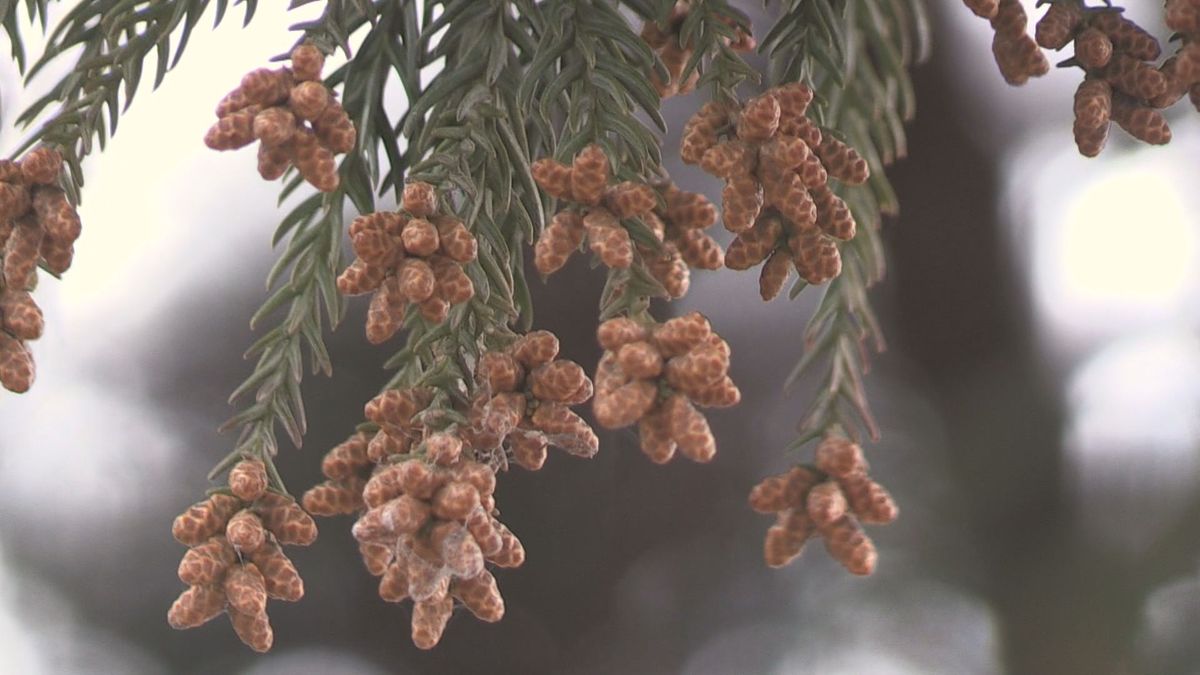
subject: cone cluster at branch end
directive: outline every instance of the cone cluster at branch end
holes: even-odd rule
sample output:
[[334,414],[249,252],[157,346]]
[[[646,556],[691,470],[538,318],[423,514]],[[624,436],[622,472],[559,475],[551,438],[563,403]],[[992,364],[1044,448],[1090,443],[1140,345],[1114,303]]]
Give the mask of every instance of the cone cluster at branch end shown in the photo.
[[204,624],[223,612],[227,613],[237,636],[258,653],[268,651],[273,644],[273,632],[267,613],[268,598],[296,602],[304,595],[303,583],[295,567],[282,550],[283,545],[308,546],[316,539],[317,529],[313,520],[292,498],[269,490],[265,465],[259,459],[245,459],[233,467],[228,476],[228,492],[218,492],[192,506],[175,519],[172,530],[174,538],[190,547],[179,564],[178,577],[189,587],[175,600],[168,613],[168,622],[175,629],[188,629]]
[[718,102],[706,103],[688,122],[683,131],[681,155],[685,163],[698,164],[707,172],[726,181],[723,193],[723,224],[738,236],[726,251],[724,266],[742,271],[765,262],[760,278],[760,293],[765,301],[777,296],[794,268],[807,283],[822,284],[836,277],[841,272],[841,258],[836,243],[854,238],[857,226],[848,206],[832,189],[832,179],[847,185],[861,185],[869,179],[869,165],[857,151],[820,128],[806,116],[813,92],[800,82],[772,88],[739,108]]
[[[550,158],[542,158],[532,165],[532,176],[546,193],[567,203],[547,224],[535,246],[535,266],[545,277],[561,269],[576,250],[586,241],[592,252],[609,268],[620,269],[631,268],[637,255],[644,263],[646,270],[663,288],[669,298],[681,298],[690,288],[690,268],[712,270],[720,267],[723,255],[720,245],[704,231],[716,223],[716,209],[703,195],[681,190],[670,182],[657,187],[633,180],[613,184],[609,161],[601,147],[593,144],[580,151],[569,166]],[[638,221],[654,240],[635,243],[625,220]]]
[[462,432],[465,440],[477,452],[492,452],[502,448],[513,462],[528,470],[539,470],[546,460],[548,446],[558,447],[576,457],[591,458],[599,450],[599,441],[591,427],[569,407],[586,403],[593,396],[593,384],[581,366],[573,361],[557,358],[559,342],[549,331],[535,331],[519,338],[506,349],[483,353],[476,365],[477,392],[472,401],[467,416],[468,423]]
[[339,291],[347,296],[373,293],[366,325],[366,336],[372,344],[381,344],[392,337],[403,327],[409,308],[415,306],[423,318],[431,324],[439,324],[446,320],[451,307],[469,301],[474,295],[474,286],[463,267],[477,257],[477,242],[462,221],[452,215],[440,213],[435,187],[427,183],[414,182],[404,187],[400,212],[373,212],[356,218],[349,227],[349,234],[357,257],[336,281]]
[[224,97],[215,109],[218,120],[205,135],[205,145],[216,150],[235,150],[259,140],[258,171],[265,180],[278,180],[292,164],[307,182],[322,192],[333,192],[340,184],[334,155],[350,152],[354,148],[357,137],[355,127],[342,106],[320,79],[325,57],[317,47],[305,42],[291,52],[291,68],[257,69],[244,76],[239,86]]
[[817,448],[815,466],[796,466],[787,472],[766,478],[752,489],[749,499],[750,506],[759,513],[776,515],[776,524],[769,528],[764,543],[764,559],[771,568],[785,566],[800,555],[806,542],[813,537],[821,537],[830,555],[854,575],[870,575],[874,570],[878,559],[874,544],[862,529],[862,524],[883,525],[895,520],[899,512],[888,491],[869,477],[867,464],[858,445],[843,437],[831,435],[824,438]]
[[55,274],[62,274],[70,268],[74,255],[74,244],[80,235],[82,227],[78,213],[65,192],[58,186],[64,161],[58,150],[45,145],[30,150],[20,161],[0,160],[0,307],[0,386],[15,393],[24,393],[31,388],[36,378],[36,366],[27,342],[39,339],[44,331],[44,316],[30,293],[38,283],[38,265]]
[[[504,603],[494,576],[485,566],[518,567],[526,556],[519,539],[499,520],[494,497],[496,482],[494,466],[479,459],[491,459],[494,448],[476,448],[480,435],[452,425],[433,431],[428,421],[439,418],[431,390],[419,388],[386,391],[367,404],[364,415],[379,428],[376,433],[361,432],[328,452],[321,467],[328,480],[305,493],[305,506],[318,515],[359,513],[352,530],[369,573],[380,577],[379,596],[389,602],[413,601],[411,632],[414,645],[426,650],[438,644],[457,601],[482,621],[497,622],[504,615]],[[535,345],[526,344],[524,351],[536,352],[540,365],[570,363],[552,360],[558,349],[547,350],[544,338]],[[551,377],[535,387],[567,383]],[[489,377],[498,378],[503,375],[492,367]]]
[[598,339],[604,350],[595,375],[596,391],[594,403],[595,418],[600,425],[613,430],[638,424],[641,449],[655,463],[667,463],[678,453],[696,462],[711,462],[717,451],[715,439],[704,415],[696,407],[730,407],[740,402],[741,392],[728,375],[730,346],[713,331],[707,319],[696,311],[660,324],[647,325],[630,318],[620,317],[603,322],[598,330]]
[[1158,39],[1124,16],[1120,7],[1087,5],[1083,0],[1050,0],[1048,8],[1035,27],[1036,41],[1027,34],[1028,17],[1018,0],[994,0],[987,2],[964,0],[969,8],[992,22],[999,42],[1004,35],[1009,43],[1022,45],[1019,50],[994,48],[997,63],[1007,82],[1017,85],[1049,71],[1043,55],[1037,47],[1058,51],[1072,45],[1074,56],[1061,64],[1079,66],[1085,75],[1075,94],[1073,134],[1081,155],[1096,157],[1107,144],[1111,123],[1115,123],[1133,137],[1148,144],[1161,145],[1171,142],[1172,132],[1162,111],[1187,96],[1200,113],[1200,0],[1165,0],[1164,9],[1166,23],[1178,41],[1176,53],[1157,66],[1163,51]]

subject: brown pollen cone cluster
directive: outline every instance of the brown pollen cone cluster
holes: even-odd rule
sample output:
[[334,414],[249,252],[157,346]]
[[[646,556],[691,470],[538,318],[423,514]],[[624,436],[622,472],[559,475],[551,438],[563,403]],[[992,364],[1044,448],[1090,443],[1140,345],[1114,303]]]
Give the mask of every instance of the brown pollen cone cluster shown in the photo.
[[[658,190],[646,184],[629,180],[609,186],[612,177],[608,159],[600,146],[592,144],[580,151],[569,166],[547,157],[539,160],[532,165],[533,178],[547,193],[570,204],[555,214],[535,245],[535,266],[545,277],[562,268],[571,256],[586,240],[591,250],[610,268],[625,269],[634,264],[635,251],[645,263],[646,269],[663,287],[671,298],[683,297],[690,284],[690,267],[713,270],[721,266],[720,245],[703,231],[715,223],[715,209],[703,195],[684,191],[669,184]],[[628,229],[620,222],[624,219],[639,219],[657,239],[653,244],[634,243]]]
[[569,407],[587,402],[593,395],[593,385],[582,367],[573,361],[557,358],[559,343],[558,338],[548,331],[535,331],[520,337],[503,351],[489,351],[480,356],[475,371],[478,388],[468,413],[469,426],[462,431],[464,439],[477,452],[486,453],[504,446],[513,462],[528,470],[538,470],[544,465],[549,445],[558,447],[575,456],[589,458],[598,452],[599,441],[591,427]]
[[175,519],[172,530],[176,540],[190,547],[179,565],[179,579],[189,586],[175,601],[168,612],[168,622],[174,629],[196,628],[226,611],[238,637],[255,651],[267,652],[273,644],[273,631],[267,615],[267,602],[270,597],[295,603],[304,595],[303,583],[295,567],[282,550],[283,545],[307,546],[317,538],[317,528],[311,517],[290,497],[269,490],[265,465],[258,459],[244,459],[232,468],[228,478],[229,492],[218,492],[191,507]]
[[[419,648],[430,649],[438,643],[457,601],[483,621],[494,622],[503,617],[504,604],[494,577],[485,567],[488,562],[499,567],[518,567],[526,557],[520,541],[497,518],[494,495],[496,481],[493,467],[470,458],[473,449],[454,428],[430,432],[421,417],[433,397],[427,389],[388,390],[366,406],[367,417],[381,428],[369,442],[367,434],[358,434],[327,453],[322,469],[329,480],[309,490],[304,501],[318,514],[361,512],[352,529],[369,572],[380,577],[379,596],[390,603],[413,599],[412,640]],[[358,498],[349,492],[361,484]]]
[[395,335],[403,326],[409,306],[415,305],[423,318],[434,325],[445,321],[451,307],[467,301],[474,296],[474,287],[463,266],[477,257],[477,242],[462,221],[453,216],[438,213],[438,198],[433,186],[422,181],[405,185],[400,212],[378,212],[359,216],[350,224],[349,232],[357,259],[338,277],[337,284],[340,292],[346,295],[357,295],[374,292],[368,311],[365,335],[372,344],[380,344]]
[[967,7],[980,17],[989,20],[994,31],[992,50],[995,61],[1006,82],[1015,86],[1022,85],[1032,78],[1044,75],[1049,71],[1049,63],[1035,41],[1027,33],[1028,17],[1020,0],[963,0]]
[[322,461],[321,470],[326,480],[306,491],[301,500],[304,510],[317,516],[349,515],[363,509],[362,491],[375,465],[367,454],[372,435],[360,431],[326,453]]
[[44,327],[43,314],[29,292],[36,286],[38,263],[54,274],[61,274],[70,268],[74,254],[74,244],[81,232],[81,220],[65,192],[57,186],[63,163],[60,153],[54,148],[41,146],[27,153],[19,162],[0,160],[0,291],[0,385],[12,392],[23,393],[29,390],[36,378],[36,365],[25,342],[40,339]]
[[306,43],[298,46],[291,53],[291,68],[257,69],[244,76],[239,86],[224,97],[215,110],[219,121],[209,129],[204,138],[207,147],[221,151],[239,149],[258,139],[258,171],[267,180],[277,180],[293,163],[303,178],[321,192],[335,191],[340,184],[334,155],[350,152],[356,143],[356,130],[345,110],[320,79],[325,56],[316,46]]
[[595,377],[594,415],[599,424],[610,429],[627,427],[637,423],[643,452],[653,461],[660,464],[668,462],[677,452],[696,462],[709,462],[716,454],[716,443],[706,418],[696,407],[731,407],[741,400],[741,392],[728,375],[730,351],[728,344],[714,332],[705,316],[694,312],[653,326],[646,326],[630,318],[620,317],[606,321],[598,328],[598,339],[604,350]]
[[[665,29],[655,22],[645,22],[640,36],[656,53],[668,71],[668,80],[664,82],[655,71],[650,78],[660,97],[665,98],[689,93],[694,90],[700,76],[699,70],[694,70],[686,80],[682,80],[682,73],[694,50],[691,46],[682,44],[681,31],[683,23],[691,11],[691,3],[686,0],[680,0],[674,5]],[[723,43],[736,52],[752,52],[757,45],[752,36],[729,18],[725,18],[725,22],[734,32],[734,38],[722,38]]]
[[869,177],[869,165],[853,148],[821,130],[806,114],[814,93],[802,83],[792,83],[771,89],[748,101],[739,111],[719,102],[706,103],[688,122],[683,133],[681,153],[684,162],[700,165],[705,171],[726,181],[723,193],[723,224],[738,235],[725,252],[724,266],[741,271],[765,262],[760,277],[760,292],[765,301],[778,295],[793,268],[810,284],[823,284],[841,273],[841,260],[836,241],[853,239],[857,226],[847,204],[831,190],[831,178],[848,185],[862,185]]
[[[1106,143],[1111,122],[1115,122],[1133,137],[1150,144],[1159,145],[1169,143],[1172,133],[1160,110],[1172,106],[1200,82],[1200,45],[1194,17],[1189,20],[1187,12],[1173,12],[1169,2],[1167,12],[1171,27],[1183,35],[1179,52],[1157,68],[1155,64],[1162,51],[1157,39],[1123,16],[1119,8],[1087,7],[1079,0],[1061,0],[1052,4],[1036,26],[1037,43],[1048,49],[1059,50],[1073,43],[1075,55],[1070,62],[1085,70],[1085,78],[1077,90],[1074,102],[1074,137],[1082,155],[1094,157],[1102,151]],[[1194,10],[1200,3],[1175,3],[1176,7],[1190,5]],[[1194,32],[1190,38],[1185,31],[1189,28]]]
[[777,523],[769,528],[764,543],[765,562],[772,567],[782,567],[796,558],[809,538],[818,536],[822,538],[830,555],[854,575],[870,575],[875,569],[877,554],[872,541],[862,529],[862,524],[883,525],[895,520],[899,512],[888,491],[869,477],[867,464],[858,445],[841,436],[829,435],[817,446],[815,466],[797,466],[785,473],[768,477],[753,488],[749,497],[750,506],[759,513],[776,514]]
[[668,184],[660,191],[663,205],[639,216],[656,238],[656,245],[637,244],[637,249],[649,272],[663,287],[668,297],[675,299],[683,297],[689,289],[691,269],[717,270],[723,265],[724,253],[720,245],[705,230],[714,225],[717,219],[716,209],[704,195],[681,190],[673,184]]

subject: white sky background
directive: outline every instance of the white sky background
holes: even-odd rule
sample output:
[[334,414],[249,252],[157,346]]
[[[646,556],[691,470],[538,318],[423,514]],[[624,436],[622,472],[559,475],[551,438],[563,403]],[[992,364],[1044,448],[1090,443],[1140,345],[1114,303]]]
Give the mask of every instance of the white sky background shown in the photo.
[[[1006,85],[991,62],[989,25],[966,11],[951,12],[953,29],[937,37],[951,43],[965,114],[975,142],[1005,158],[1003,215],[1010,225],[1015,274],[1026,280],[1037,331],[1050,375],[1060,380],[1070,416],[1065,443],[1069,468],[1066,474],[1089,532],[1108,544],[1135,551],[1174,517],[1182,498],[1196,490],[1200,465],[1200,276],[1200,191],[1200,167],[1195,154],[1200,144],[1200,120],[1186,98],[1169,112],[1174,141],[1166,147],[1151,147],[1130,140],[1115,124],[1102,157],[1091,160],[1077,155],[1071,135],[1071,99],[1081,77],[1078,69],[1057,70],[1018,89]],[[1162,24],[1161,3],[1127,2],[1126,15],[1158,36],[1170,34]],[[1033,0],[1024,0],[1033,23],[1042,13]],[[1051,58],[1053,64],[1070,56],[1070,48]],[[1163,44],[1165,55],[1176,49],[1174,44]]]
[[[199,287],[210,293],[259,280],[245,269],[270,257],[269,239],[281,212],[274,207],[278,185],[258,179],[252,150],[215,154],[201,143],[215,104],[241,75],[290,45],[283,1],[261,2],[254,23],[243,31],[237,7],[217,33],[199,25],[180,65],[154,93],[147,78],[104,155],[89,159],[76,264],[62,283],[47,279],[35,296],[47,315],[47,336],[34,345],[40,381],[25,397],[0,396],[0,522],[11,523],[63,522],[44,555],[69,557],[97,544],[107,521],[142,505],[178,501],[208,469],[207,460],[184,446],[144,393],[145,374],[137,368],[146,349],[169,349],[159,339],[161,327],[179,320],[180,299]],[[1027,278],[1048,354],[1061,365],[1074,416],[1068,441],[1080,481],[1080,500],[1093,507],[1086,485],[1098,483],[1107,495],[1115,474],[1130,480],[1129,497],[1161,489],[1169,496],[1192,486],[1200,392],[1200,345],[1195,338],[1198,167],[1194,154],[1200,137],[1194,115],[1175,127],[1176,139],[1169,149],[1110,150],[1097,162],[1077,158],[1070,137],[1070,98],[1079,75],[1058,71],[1021,89],[1008,88],[991,63],[989,26],[953,2],[953,29],[934,36],[954,46],[963,101],[980,144],[1007,157],[1015,245],[1029,247]],[[72,657],[100,651],[117,660],[113,672],[155,671],[134,648],[81,628],[68,603],[41,587],[0,548],[0,672],[72,672]],[[932,664],[914,663],[894,637],[911,633],[911,625],[881,619],[871,626],[873,641],[802,645],[779,666],[780,674],[813,667],[823,672],[931,672]],[[921,599],[929,613],[907,617],[935,635],[953,618],[965,653],[987,654],[994,646],[987,610],[938,588]],[[758,303],[721,302],[732,286],[698,273],[691,300],[725,326],[745,325],[777,315]],[[33,95],[21,95],[14,69],[0,65],[4,111],[0,155],[19,143],[8,124]],[[986,657],[961,665],[955,672],[989,672]],[[751,635],[728,635],[728,649],[750,643]],[[736,296],[752,294],[750,277],[742,274]],[[689,665],[688,672],[706,672],[703,652]],[[656,568],[651,556],[644,571],[632,570],[630,584]],[[30,622],[31,596],[45,621]],[[344,672],[367,672],[367,665],[346,663]],[[1131,200],[1113,200],[1123,187]]]
[[[32,346],[39,369],[37,386],[23,397],[5,396],[0,409],[0,518],[8,526],[54,522],[57,530],[43,555],[71,557],[103,544],[106,526],[121,515],[187,499],[182,490],[198,490],[208,458],[185,446],[143,391],[149,374],[138,370],[149,349],[171,349],[160,341],[165,329],[181,319],[182,298],[198,289],[210,295],[237,284],[258,283],[246,269],[270,257],[270,238],[281,212],[275,206],[279,185],[258,178],[253,151],[214,153],[202,144],[203,134],[214,121],[214,105],[247,72],[290,46],[295,36],[282,28],[314,13],[319,4],[285,17],[284,2],[261,2],[251,27],[241,29],[241,7],[232,7],[219,31],[210,31],[211,10],[193,34],[186,55],[157,91],[152,91],[152,58],[134,103],[104,153],[85,161],[86,184],[81,215],[84,226],[74,265],[61,284],[46,276],[35,297],[46,313],[47,335]],[[131,645],[114,645],[111,636],[82,633],[67,604],[38,622],[29,614],[54,593],[29,594],[30,569],[9,570],[0,574],[0,673],[156,672]],[[5,121],[0,150],[6,155],[20,142],[10,125],[17,112],[62,71],[51,70],[34,81],[31,93],[21,93],[15,67],[0,66]],[[27,30],[29,52],[36,57],[41,46],[37,31]],[[72,657],[99,651],[114,663]],[[51,4],[52,17],[65,14],[64,4]],[[213,433],[213,443],[229,442]]]

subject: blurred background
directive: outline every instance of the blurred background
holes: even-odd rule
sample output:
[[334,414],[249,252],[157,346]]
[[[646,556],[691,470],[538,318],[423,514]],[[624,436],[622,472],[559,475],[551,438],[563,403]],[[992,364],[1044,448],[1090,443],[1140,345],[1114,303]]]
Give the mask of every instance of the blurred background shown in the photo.
[[[457,612],[437,650],[422,654],[409,643],[409,608],[381,602],[349,536],[349,519],[323,520],[317,545],[290,551],[307,583],[303,603],[271,605],[277,645],[268,657],[245,650],[222,619],[183,634],[166,626],[165,609],[182,589],[174,571],[184,549],[169,536],[170,520],[206,489],[205,474],[232,442],[214,431],[230,412],[224,400],[250,369],[240,355],[253,338],[246,321],[263,298],[277,187],[257,179],[250,154],[208,152],[201,143],[214,104],[239,77],[291,43],[282,3],[264,3],[251,27],[196,32],[184,60],[157,92],[143,91],[105,153],[89,160],[76,265],[62,283],[46,282],[35,296],[47,313],[48,334],[34,346],[40,380],[30,395],[0,397],[0,673],[538,673],[1107,674],[1200,672],[1200,644],[1191,632],[1200,616],[1200,342],[1197,336],[1200,228],[1200,117],[1177,106],[1174,143],[1163,149],[1133,145],[1118,132],[1099,161],[1078,157],[1069,134],[1076,72],[1055,72],[1018,90],[1004,85],[990,58],[991,28],[956,2],[933,1],[933,59],[915,72],[920,110],[910,129],[910,155],[890,171],[902,201],[902,216],[884,223],[892,269],[874,293],[891,344],[867,382],[884,438],[866,449],[876,478],[892,489],[903,510],[896,525],[869,530],[880,551],[879,571],[869,579],[851,578],[816,545],[786,570],[770,570],[761,563],[762,538],[770,522],[745,506],[749,487],[792,461],[781,454],[810,391],[781,395],[782,375],[801,354],[800,336],[818,295],[759,303],[755,275],[699,272],[678,311],[703,310],[734,347],[733,374],[746,395],[741,407],[711,414],[721,449],[711,466],[650,464],[629,432],[601,434],[603,451],[589,462],[553,453],[544,471],[501,475],[498,504],[529,552],[525,566],[498,574],[509,612],[491,626]],[[336,375],[305,382],[311,430],[304,448],[280,456],[284,478],[297,493],[318,480],[319,455],[347,435],[384,379],[385,350],[369,348],[361,332],[366,303],[355,301],[343,328],[331,337]],[[560,334],[567,358],[596,362],[594,302],[602,280],[578,261],[537,291],[537,325]],[[11,121],[34,94],[21,94],[14,67],[0,64],[4,155],[19,142]],[[719,184],[690,167],[670,166],[680,184],[719,197]],[[668,148],[700,97],[670,100]],[[1162,36],[1159,3],[1137,2],[1127,14]]]

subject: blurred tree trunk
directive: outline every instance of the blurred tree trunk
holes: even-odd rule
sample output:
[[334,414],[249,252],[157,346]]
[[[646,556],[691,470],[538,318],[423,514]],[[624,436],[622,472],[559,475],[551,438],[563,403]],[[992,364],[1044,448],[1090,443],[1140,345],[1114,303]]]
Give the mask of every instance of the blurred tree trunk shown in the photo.
[[[922,367],[935,389],[935,400],[949,428],[948,468],[964,505],[961,514],[983,567],[967,577],[980,580],[976,591],[995,611],[1003,642],[1002,651],[1009,673],[1099,674],[1131,672],[1142,597],[1126,565],[1091,548],[1078,533],[1063,487],[1062,442],[1064,415],[1052,379],[1043,372],[1032,340],[1034,320],[1023,301],[1023,281],[1013,273],[1021,268],[1011,260],[1001,223],[980,205],[998,204],[995,158],[981,155],[965,134],[970,124],[946,124],[962,113],[947,94],[946,73],[927,66],[916,73],[921,110],[910,137],[911,157],[899,165],[893,177],[904,204],[903,220],[888,229],[893,275],[889,283],[893,340]],[[934,63],[947,63],[952,54],[935,55]]]

